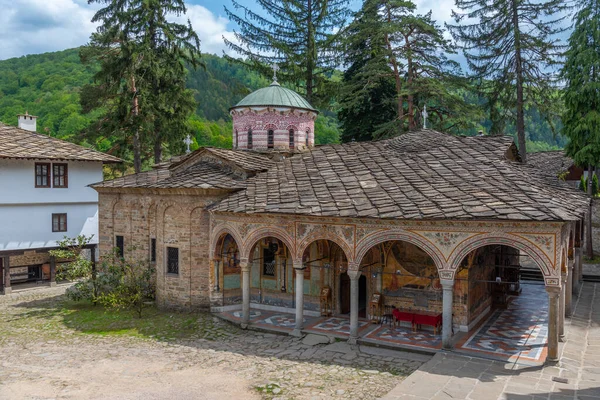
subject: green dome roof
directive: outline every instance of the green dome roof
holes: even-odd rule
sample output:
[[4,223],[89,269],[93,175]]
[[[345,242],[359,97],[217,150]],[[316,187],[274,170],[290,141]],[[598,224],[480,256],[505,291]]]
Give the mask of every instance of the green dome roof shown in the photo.
[[318,112],[302,96],[292,90],[280,86],[277,82],[273,82],[270,86],[254,91],[243,99],[232,108],[242,107],[257,106],[288,107],[310,110],[311,111]]

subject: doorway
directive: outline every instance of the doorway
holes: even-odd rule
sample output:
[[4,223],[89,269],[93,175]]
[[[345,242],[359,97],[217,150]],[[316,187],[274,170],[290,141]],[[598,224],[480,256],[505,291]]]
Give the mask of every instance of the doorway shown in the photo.
[[[351,291],[350,284],[350,279],[347,273],[345,272],[340,275],[340,291],[339,295],[340,307],[340,314],[349,314],[350,312]],[[358,282],[359,290],[359,299],[358,297],[359,313],[359,317],[366,317],[367,299],[367,280],[365,275],[361,275]]]

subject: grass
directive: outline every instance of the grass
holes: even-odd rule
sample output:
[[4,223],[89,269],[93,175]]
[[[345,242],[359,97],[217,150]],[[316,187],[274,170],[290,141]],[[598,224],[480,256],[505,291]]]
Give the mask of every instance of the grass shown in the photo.
[[61,299],[52,301],[35,301],[8,308],[8,313],[0,318],[0,337],[14,337],[18,335],[42,333],[47,337],[61,338],[67,335],[77,334],[120,337],[152,338],[156,340],[171,341],[192,338],[203,338],[211,340],[226,336],[238,328],[221,321],[206,313],[200,313],[169,311],[159,310],[153,307],[145,309],[143,318],[137,318],[133,313],[126,311],[117,311],[85,302],[76,302]]
[[593,264],[600,264],[600,255],[596,255],[592,258],[590,258],[586,256],[583,256],[583,261],[584,263]]

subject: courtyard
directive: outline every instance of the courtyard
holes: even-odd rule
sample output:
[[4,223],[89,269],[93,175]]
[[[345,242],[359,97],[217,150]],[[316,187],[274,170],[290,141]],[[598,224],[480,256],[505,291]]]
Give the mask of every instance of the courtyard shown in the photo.
[[386,394],[432,356],[349,345],[343,341],[314,343],[289,336],[242,330],[209,314],[173,313],[149,310],[147,316],[139,320],[128,315],[105,311],[98,307],[66,301],[63,295],[65,286],[12,293],[0,299],[0,399],[202,399],[325,399],[329,398],[374,399]]
[[0,298],[0,399],[219,399],[416,399],[599,399],[600,393],[600,309],[597,305],[600,284],[584,283],[581,294],[574,304],[573,316],[568,320],[566,341],[561,346],[561,363],[555,366],[531,365],[514,360],[510,363],[469,355],[458,348],[453,352],[440,352],[434,356],[359,345],[351,346],[342,340],[323,341],[323,336],[307,335],[302,340],[291,336],[240,329],[235,325],[209,314],[165,312],[149,309],[143,319],[131,318],[128,314],[105,311],[99,307],[67,301],[63,295],[66,286],[21,291]]

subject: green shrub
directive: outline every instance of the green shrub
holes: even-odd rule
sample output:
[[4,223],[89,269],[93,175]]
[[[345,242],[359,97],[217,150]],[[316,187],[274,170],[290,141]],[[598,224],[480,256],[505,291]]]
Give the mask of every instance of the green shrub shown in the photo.
[[592,195],[595,196],[598,194],[599,184],[598,180],[598,176],[595,174],[593,175],[592,184]]
[[580,180],[579,187],[583,192],[587,191],[587,181],[584,175],[582,173]]

